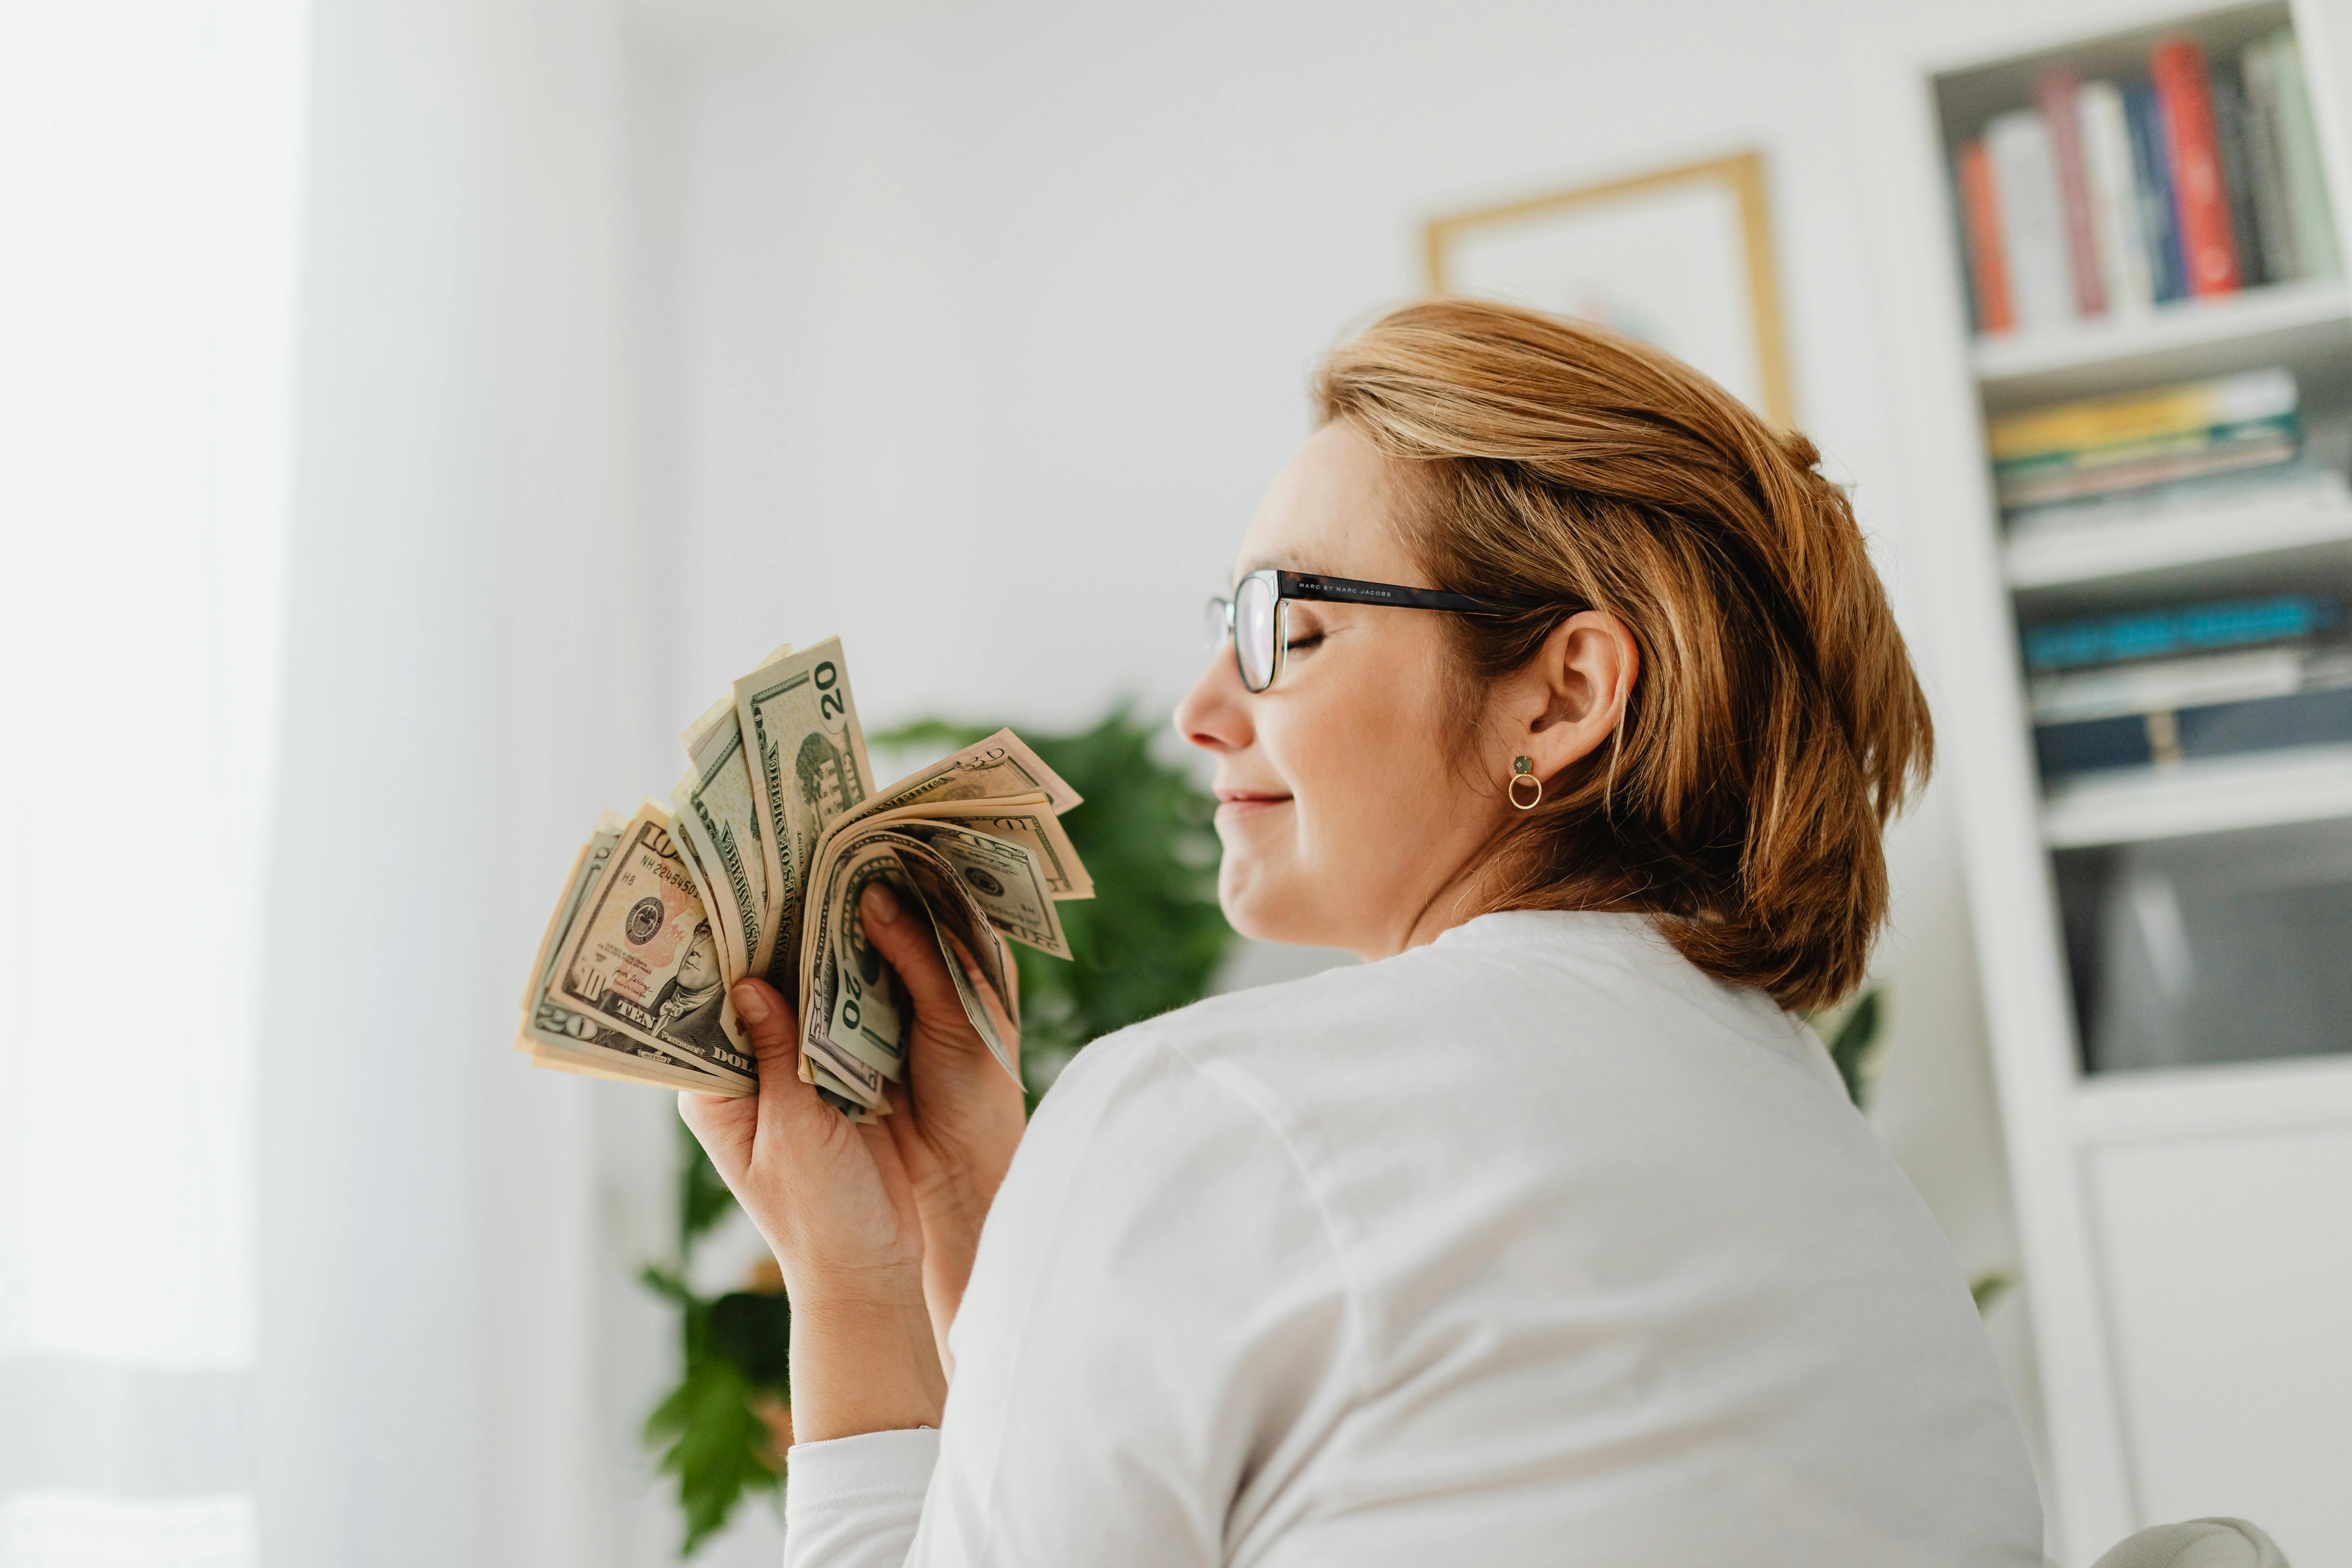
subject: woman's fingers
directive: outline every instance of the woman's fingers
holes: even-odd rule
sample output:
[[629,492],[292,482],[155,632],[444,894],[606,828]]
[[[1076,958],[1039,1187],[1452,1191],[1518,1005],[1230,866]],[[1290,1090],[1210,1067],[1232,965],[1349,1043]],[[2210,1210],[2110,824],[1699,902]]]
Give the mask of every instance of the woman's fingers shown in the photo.
[[894,970],[906,986],[919,1018],[962,1020],[963,1005],[943,963],[929,920],[908,910],[888,887],[877,880],[867,885],[860,907],[865,936]]
[[765,1084],[771,1062],[778,1062],[790,1066],[797,1048],[794,1012],[771,985],[761,980],[747,979],[736,984],[730,995],[737,1016],[748,1033]]
[[730,998],[749,1037],[760,1069],[757,1096],[732,1098],[686,1092],[679,1095],[680,1115],[710,1155],[715,1167],[740,1198],[746,1195],[745,1179],[762,1142],[776,1150],[810,1127],[839,1121],[797,1077],[797,1025],[793,1008],[765,982],[747,979],[734,986]]
[[737,1188],[751,1162],[757,1119],[757,1103],[751,1097],[731,1098],[682,1090],[677,1098],[680,1118],[704,1147],[715,1168],[732,1190]]
[[[1017,1022],[1008,1015],[1005,1005],[984,978],[977,962],[960,941],[951,936],[948,939],[953,948],[954,957],[969,978],[970,987],[994,1026],[1000,1039],[1004,1042],[1017,1067],[1020,1054],[1020,1033]],[[1006,963],[1006,977],[1017,1001],[1018,968],[1016,963]]]
[[800,1081],[797,1068],[798,1030],[795,1012],[771,985],[754,978],[739,982],[730,994],[737,1014],[750,1037],[759,1068],[760,1089],[757,1103],[758,1131],[760,1138],[789,1139],[829,1132],[841,1119],[819,1100],[813,1085]]
[[730,995],[739,1020],[746,1027],[759,1067],[760,1089],[756,1097],[724,1097],[682,1091],[678,1100],[681,1118],[702,1143],[723,1179],[740,1195],[760,1133],[772,1121],[783,1098],[783,1086],[805,1091],[808,1087],[798,1083],[792,1058],[796,1045],[792,1010],[772,988],[759,981],[744,981]]

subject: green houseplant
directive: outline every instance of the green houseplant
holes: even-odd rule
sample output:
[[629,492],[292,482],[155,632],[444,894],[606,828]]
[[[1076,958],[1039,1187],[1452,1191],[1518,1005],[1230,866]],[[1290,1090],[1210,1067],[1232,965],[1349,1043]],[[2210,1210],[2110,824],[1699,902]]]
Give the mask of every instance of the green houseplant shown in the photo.
[[[1155,754],[1162,731],[1123,704],[1082,732],[1023,736],[1085,799],[1063,822],[1095,880],[1097,897],[1059,908],[1075,958],[1065,963],[1016,945],[1023,1010],[1023,1064],[1032,1104],[1077,1050],[1094,1038],[1202,997],[1236,938],[1215,902],[1214,802],[1186,770]],[[644,1436],[676,1483],[684,1525],[680,1556],[691,1555],[751,1493],[774,1493],[782,1480],[782,1451],[789,1444],[789,1304],[772,1268],[740,1289],[706,1296],[691,1287],[695,1252],[736,1206],[694,1139],[680,1127],[677,1252],[640,1272],[644,1284],[678,1308],[683,1361],[680,1381],[648,1416]],[[877,750],[946,752],[982,738],[998,727],[929,720],[872,737]]]

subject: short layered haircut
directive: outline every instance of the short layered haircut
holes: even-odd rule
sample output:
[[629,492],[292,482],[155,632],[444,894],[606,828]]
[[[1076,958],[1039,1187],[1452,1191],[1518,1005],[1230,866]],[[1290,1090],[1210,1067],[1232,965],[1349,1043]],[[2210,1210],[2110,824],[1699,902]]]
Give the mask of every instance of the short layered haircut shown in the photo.
[[1791,1010],[1825,1007],[1858,986],[1888,906],[1883,827],[1927,777],[1934,746],[1930,714],[1846,494],[1820,472],[1818,449],[1804,436],[1775,428],[1704,375],[1659,350],[1596,325],[1499,304],[1439,298],[1395,309],[1323,358],[1313,384],[1322,418],[1348,421],[1420,483],[1408,541],[1436,587],[1537,606],[1504,616],[1447,616],[1466,713],[1483,714],[1491,682],[1526,667],[1576,603],[1613,615],[1638,644],[1640,668],[1617,736],[1548,785],[1542,805],[1508,824],[1472,885],[1472,913],[1517,909],[1646,910],[1692,963],[1726,982],[1761,989]]

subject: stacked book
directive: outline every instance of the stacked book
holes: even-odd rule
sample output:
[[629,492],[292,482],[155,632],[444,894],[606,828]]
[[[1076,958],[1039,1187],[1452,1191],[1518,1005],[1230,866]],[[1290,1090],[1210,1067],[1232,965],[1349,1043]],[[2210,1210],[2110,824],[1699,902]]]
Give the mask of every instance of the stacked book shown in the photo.
[[2284,594],[2264,598],[2199,603],[2041,625],[2025,630],[2024,648],[2038,757],[2045,781],[2101,769],[2175,764],[2186,759],[2352,741],[2352,646],[2340,636],[2344,605],[2338,597]]
[[2065,69],[2046,73],[2035,83],[2036,106],[1998,115],[1955,152],[1955,180],[1975,329],[1985,334],[2063,326],[2078,320],[2135,314],[2168,301],[2222,294],[2258,285],[2337,275],[2341,268],[2311,102],[2294,32],[2287,29],[2215,59],[2192,37],[2169,35],[2153,47],[2147,78],[2083,81]]
[[1987,431],[1997,497],[2011,535],[2080,526],[2165,510],[2221,509],[2253,500],[2317,489],[2341,493],[2341,478],[2298,461],[2303,438],[2297,383],[2290,372],[2274,367],[2186,384],[2021,411],[1992,418]]

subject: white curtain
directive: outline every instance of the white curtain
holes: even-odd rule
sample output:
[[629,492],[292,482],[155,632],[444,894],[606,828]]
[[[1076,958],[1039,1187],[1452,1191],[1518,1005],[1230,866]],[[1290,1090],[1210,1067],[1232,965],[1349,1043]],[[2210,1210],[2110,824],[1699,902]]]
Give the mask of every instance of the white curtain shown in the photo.
[[635,1428],[673,1373],[676,1322],[632,1278],[666,1243],[674,1113],[658,1094],[527,1070],[510,1050],[516,988],[563,869],[593,814],[676,773],[676,717],[705,682],[675,679],[675,575],[638,448],[663,412],[662,355],[638,341],[638,300],[663,297],[659,246],[639,254],[638,121],[667,79],[628,46],[620,0],[0,0],[0,1568],[336,1568],[657,1563],[678,1526]]
[[255,1560],[250,1403],[256,1345],[255,966],[275,746],[305,26],[303,0],[10,0],[0,20],[0,1565],[227,1565]]

